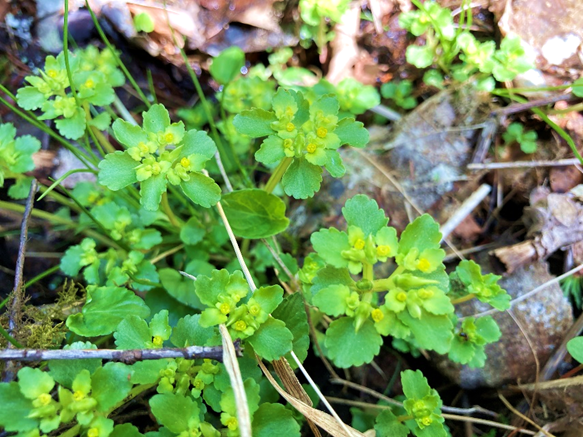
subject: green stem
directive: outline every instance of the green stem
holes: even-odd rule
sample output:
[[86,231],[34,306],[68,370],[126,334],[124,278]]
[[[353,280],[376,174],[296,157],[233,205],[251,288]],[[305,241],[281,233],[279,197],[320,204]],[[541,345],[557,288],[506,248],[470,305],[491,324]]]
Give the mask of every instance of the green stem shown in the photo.
[[183,224],[180,219],[178,219],[172,210],[169,204],[167,193],[162,194],[162,206],[170,222],[173,226],[177,228],[182,228]]
[[93,170],[85,169],[74,169],[67,172],[62,176],[54,182],[51,185],[51,186],[41,191],[44,191],[42,195],[37,199],[37,202],[41,200],[50,193],[65,179],[71,175],[77,173],[90,173],[97,174],[97,172]]
[[105,414],[106,417],[110,415],[114,411],[123,405],[127,403],[142,393],[157,385],[154,383],[151,384],[147,384],[139,385],[131,389],[129,394],[121,401],[108,410]]
[[138,125],[138,124],[135,120],[131,114],[116,94],[114,100],[113,104],[116,109],[121,117],[127,122],[133,125]]
[[106,36],[95,14],[91,8],[89,4],[88,0],[85,1],[86,7],[91,15],[94,24],[102,40],[109,50],[111,50],[113,56],[118,66],[123,72],[132,86],[136,91],[140,98],[148,108],[152,105],[151,104],[137,84],[130,72],[127,69],[119,57],[115,48],[109,41]]
[[286,171],[293,161],[294,158],[286,157],[280,162],[273,172],[268,181],[264,189],[267,193],[272,193],[275,188],[282,178]]
[[399,265],[392,274],[388,278],[378,279],[373,281],[373,287],[372,291],[375,292],[388,291],[396,286],[394,283],[393,278],[401,274],[405,271],[405,268]]
[[363,262],[363,278],[372,282],[374,279],[373,265],[367,262]]
[[547,114],[552,115],[557,115],[564,114],[572,112],[579,112],[583,110],[583,102],[582,102],[575,105],[569,107],[565,109],[557,110],[551,110],[547,112]]
[[69,6],[69,0],[64,0],[64,12],[63,35],[63,51],[65,66],[69,82],[70,89],[78,107],[81,107],[73,79],[69,61],[68,40],[69,35],[68,32]]
[[89,123],[92,119],[90,108],[88,103],[84,103],[83,107],[85,111],[88,131],[91,136],[93,141],[100,150],[100,153],[105,156],[104,148],[109,154],[117,151],[105,137],[101,131],[94,126],[89,126]]
[[[54,224],[63,225],[67,226],[71,228],[75,228],[79,225],[71,220],[37,209],[33,209],[31,213],[32,216],[48,221]],[[104,244],[117,249],[122,249],[117,243],[95,231],[88,229],[81,230],[81,232],[89,237],[94,239]],[[10,202],[0,201],[0,209],[4,209],[23,214],[25,209],[24,205],[15,204]]]
[[60,437],[73,437],[79,434],[80,428],[81,430],[81,425],[78,424],[69,429],[67,431],[60,435]]
[[457,299],[452,299],[451,302],[454,305],[460,304],[464,302],[466,302],[476,297],[477,296],[473,293],[471,293],[467,295],[459,298]]
[[25,347],[21,344],[15,339],[1,326],[0,327],[0,335],[2,336],[9,342],[17,348],[22,348]]
[[398,416],[397,419],[401,423],[408,420],[414,419],[414,416],[410,415],[404,415],[402,416]]
[[41,279],[59,270],[60,266],[60,264],[58,264],[54,266],[36,276],[25,283],[24,286],[25,289],[32,285]]
[[[93,167],[90,163],[94,161],[96,163],[98,159],[92,160],[92,158],[81,153],[79,149],[59,135],[43,123],[35,118],[20,110],[2,97],[0,97],[0,102],[10,109],[13,112],[34,126],[38,128],[52,137],[62,144],[62,145],[82,162],[88,169]],[[0,84],[0,90],[5,93],[9,94],[7,89]]]

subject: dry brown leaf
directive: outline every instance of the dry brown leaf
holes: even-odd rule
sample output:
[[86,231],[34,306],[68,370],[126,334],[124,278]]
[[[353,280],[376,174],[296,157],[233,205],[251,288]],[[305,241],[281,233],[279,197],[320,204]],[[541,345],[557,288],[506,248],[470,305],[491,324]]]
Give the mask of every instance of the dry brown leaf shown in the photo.
[[252,437],[250,415],[243,381],[238,363],[236,351],[234,347],[233,342],[228,330],[224,324],[220,324],[219,327],[222,339],[223,351],[223,363],[227,371],[234,394],[237,411],[237,418],[241,437]]
[[[280,360],[273,360],[272,364],[276,372],[286,389],[294,396],[309,406],[313,406],[313,403],[297,378],[293,370],[286,359],[283,356]],[[320,437],[321,435],[318,429],[311,420],[307,419],[309,426],[316,437]]]
[[365,437],[363,434],[355,429],[345,425],[350,431],[351,435],[347,435],[346,431],[340,425],[332,416],[322,411],[313,408],[288,393],[280,387],[271,374],[260,360],[257,361],[264,374],[279,394],[295,408],[307,418],[315,423],[334,437]]

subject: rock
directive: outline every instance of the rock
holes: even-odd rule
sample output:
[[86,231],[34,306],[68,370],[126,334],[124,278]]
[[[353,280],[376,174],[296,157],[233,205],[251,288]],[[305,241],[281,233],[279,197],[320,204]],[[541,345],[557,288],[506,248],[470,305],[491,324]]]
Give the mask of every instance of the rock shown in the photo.
[[[484,368],[472,369],[452,362],[442,356],[435,356],[439,370],[449,377],[463,388],[470,389],[481,387],[499,387],[508,383],[523,383],[534,381],[536,376],[536,362],[531,348],[525,336],[527,335],[535,351],[541,368],[562,341],[565,334],[573,323],[572,308],[558,284],[553,284],[524,300],[513,305],[511,311],[518,323],[506,312],[500,312],[493,315],[500,327],[503,336],[499,341],[486,347],[487,360]],[[500,284],[514,298],[521,296],[553,278],[548,272],[546,261],[540,261],[518,269],[512,274],[500,280]],[[469,316],[489,309],[489,306],[478,301],[472,301],[459,306],[458,315]]]

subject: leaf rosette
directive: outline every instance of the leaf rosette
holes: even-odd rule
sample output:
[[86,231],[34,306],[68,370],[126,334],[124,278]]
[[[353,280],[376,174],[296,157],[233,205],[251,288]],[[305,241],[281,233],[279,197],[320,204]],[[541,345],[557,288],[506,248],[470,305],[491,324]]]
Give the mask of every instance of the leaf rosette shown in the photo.
[[119,142],[128,149],[108,154],[99,165],[99,182],[110,189],[116,191],[138,182],[140,183],[140,202],[146,210],[153,211],[158,210],[163,195],[166,191],[168,183],[180,187],[186,196],[197,204],[207,208],[219,202],[221,189],[213,180],[202,172],[207,161],[211,159],[217,151],[214,141],[203,131],[190,130],[186,133],[183,122],[171,123],[168,111],[162,104],[156,104],[143,114],[143,128],[118,119],[113,125],[114,134]]

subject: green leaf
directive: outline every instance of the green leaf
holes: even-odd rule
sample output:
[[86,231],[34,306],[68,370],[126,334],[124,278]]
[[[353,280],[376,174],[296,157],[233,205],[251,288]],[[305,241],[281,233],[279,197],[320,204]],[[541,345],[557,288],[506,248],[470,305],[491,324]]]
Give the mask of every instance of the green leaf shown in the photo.
[[124,423],[126,424],[116,425],[113,430],[109,437],[140,437],[144,435],[139,432],[137,427],[129,423]]
[[[81,360],[53,360],[49,361],[49,373],[59,384],[70,389],[77,374],[83,370],[87,370],[92,374],[97,368],[101,367],[102,361],[101,359],[85,359]],[[66,350],[72,349],[76,350],[91,349],[97,349],[97,346],[89,342],[76,342],[69,345],[65,345],[63,349]]]
[[[259,406],[260,397],[259,393],[260,387],[258,383],[252,378],[247,378],[244,382],[244,386],[248,402],[250,415],[252,416],[257,410]],[[236,415],[236,406],[233,389],[230,385],[223,393],[221,397],[220,406],[222,410],[234,416]]]
[[342,209],[342,213],[346,220],[348,226],[357,226],[364,232],[366,237],[370,234],[376,234],[377,231],[388,224],[388,220],[383,210],[379,208],[377,202],[365,195],[359,194],[346,201],[345,205]]
[[212,64],[209,68],[209,71],[213,78],[221,85],[226,85],[239,75],[241,69],[245,64],[245,54],[239,47],[233,46],[222,51],[217,57],[213,58]]
[[419,319],[413,318],[408,311],[401,312],[398,316],[401,321],[410,328],[420,348],[437,351],[437,353],[444,354],[448,352],[453,336],[453,326],[449,317],[445,315],[441,316],[432,314],[422,310],[422,314]]
[[[288,329],[292,332],[293,338],[293,351],[301,362],[307,357],[310,343],[309,332],[309,328],[306,311],[303,298],[301,293],[295,293],[285,297],[284,301],[272,312],[274,318],[283,321]],[[293,368],[296,365],[294,360],[288,359]]]
[[439,248],[440,241],[442,236],[439,225],[429,214],[424,214],[417,218],[405,228],[401,236],[399,244],[399,253],[407,254],[412,248],[417,248],[421,253],[426,249]]
[[132,370],[132,375],[130,381],[133,384],[152,384],[157,382],[160,378],[160,372],[165,369],[170,361],[170,359],[161,359],[159,360],[151,360],[139,361],[128,367]]
[[69,316],[66,322],[68,328],[77,334],[86,337],[92,337],[102,335],[106,335],[112,333],[123,319],[129,315],[134,315],[144,318],[148,316],[150,311],[142,299],[125,288],[115,287],[98,287],[87,291],[87,300],[81,312],[81,313]]
[[131,158],[127,152],[116,151],[116,152],[106,155],[105,159],[100,162],[98,166],[100,170],[98,179],[100,184],[105,186],[114,191],[116,191],[134,183],[137,182],[136,173],[135,169],[140,163]]
[[275,135],[269,135],[261,144],[260,148],[255,154],[255,159],[260,162],[266,164],[273,164],[280,161],[281,159],[285,158],[285,151],[282,139]]
[[214,336],[214,328],[204,328],[199,324],[200,318],[200,314],[196,314],[194,315],[188,315],[181,319],[179,321],[173,330],[171,338],[171,341],[174,346],[181,348],[194,345],[199,346],[205,346],[209,340]]
[[213,179],[200,173],[194,172],[189,174],[190,180],[182,182],[180,185],[185,195],[195,203],[205,208],[208,208],[216,204],[221,198],[221,190],[220,188]]
[[24,199],[28,196],[33,178],[31,177],[18,177],[14,185],[10,186],[8,191],[8,195],[13,199]]
[[53,389],[55,382],[53,378],[47,373],[36,368],[24,367],[19,370],[18,375],[20,390],[21,392],[26,398],[34,400],[44,393],[48,393]]
[[285,323],[270,316],[265,323],[263,323],[257,331],[250,337],[247,340],[252,346],[256,353],[261,357],[269,361],[271,361],[279,358],[292,350],[292,345],[293,335],[290,330],[286,328]]
[[26,399],[20,391],[19,386],[15,381],[10,383],[0,383],[0,404],[3,406],[0,409],[0,427],[4,427],[4,431],[10,432],[19,431],[28,431],[37,428],[39,423],[37,419],[29,418],[28,416],[33,408],[31,399]]
[[274,131],[271,127],[271,123],[278,121],[273,112],[257,108],[244,111],[234,117],[233,124],[239,133],[248,135],[253,138],[257,138],[270,135],[274,133]]
[[406,370],[401,373],[401,381],[404,393],[407,398],[412,399],[421,399],[430,394],[431,388],[423,374],[420,370],[412,371],[414,370]]
[[461,336],[457,335],[453,337],[451,346],[448,354],[448,358],[453,361],[462,364],[466,364],[470,362],[474,357],[476,352],[477,345],[468,341],[464,338],[459,338]]
[[153,104],[147,111],[143,112],[143,127],[146,132],[157,133],[164,132],[165,129],[170,126],[170,119],[169,114],[166,108],[161,104]]
[[367,130],[361,122],[356,122],[351,118],[346,118],[339,121],[334,133],[338,136],[342,144],[347,144],[353,147],[361,148],[365,147],[369,140],[369,134]]
[[583,77],[581,77],[573,82],[572,87],[572,91],[575,96],[579,97],[583,97]]
[[160,270],[158,273],[162,284],[164,288],[168,293],[170,295],[180,302],[190,307],[197,309],[202,309],[203,307],[200,300],[195,293],[194,281],[192,279],[182,276],[178,271],[168,268]]
[[274,195],[259,189],[245,189],[232,192],[224,195],[221,202],[226,215],[236,236],[244,238],[253,239],[266,238],[277,234],[284,231],[289,226],[289,221],[285,215],[285,204],[281,199]]
[[312,303],[316,306],[323,312],[331,316],[337,317],[341,315],[345,314],[347,308],[346,303],[346,299],[350,296],[351,292],[347,286],[340,284],[334,284],[319,291],[313,295]]
[[376,432],[376,437],[404,437],[408,436],[410,431],[405,425],[398,421],[397,417],[389,410],[385,410],[377,416],[376,421],[374,428]]
[[285,173],[282,179],[282,185],[286,194],[297,199],[305,199],[311,197],[319,190],[322,179],[322,168],[318,166],[311,164],[304,159],[295,159]]
[[266,313],[270,313],[274,311],[283,300],[283,289],[278,285],[274,285],[268,286],[261,287],[255,290],[253,294],[253,298]]
[[252,433],[254,437],[271,437],[275,436],[296,437],[300,437],[300,426],[294,418],[292,411],[279,404],[263,403],[257,410],[253,416],[252,429]]
[[196,217],[191,217],[182,227],[180,231],[180,238],[182,242],[188,245],[194,245],[201,241],[206,233],[205,229],[200,227],[200,222]]
[[85,133],[86,123],[85,115],[83,111],[78,107],[73,117],[69,118],[58,119],[54,122],[60,134],[66,138],[69,139],[75,140],[81,137]]
[[129,393],[132,386],[130,380],[132,372],[130,367],[124,364],[120,363],[109,362],[95,371],[91,378],[92,393],[91,396],[98,402],[97,411],[103,412],[108,410],[124,399]]
[[155,28],[153,19],[147,12],[143,12],[134,16],[134,26],[137,32],[142,31],[148,33],[152,32]]
[[411,45],[407,47],[406,54],[406,58],[407,62],[417,67],[422,69],[430,66],[433,62],[434,54],[431,47],[425,46],[419,46]]
[[354,366],[360,366],[366,363],[370,363],[379,352],[383,341],[381,335],[377,333],[373,323],[369,318],[363,323],[358,332],[355,333],[354,318],[350,317],[343,317],[332,322],[327,329],[325,343],[329,357],[333,360],[335,365],[341,368],[346,368]]
[[576,337],[572,339],[567,343],[567,349],[568,351],[574,359],[583,364],[583,337]]
[[[116,138],[120,143],[128,148],[132,147],[136,147],[140,142],[147,143],[148,139],[147,135],[140,126],[132,124],[123,120],[119,118],[115,120],[112,126],[113,131]],[[137,165],[136,161],[133,162]]]
[[186,397],[184,395],[169,393],[154,395],[149,402],[152,413],[156,418],[158,422],[166,427],[171,431],[178,434],[189,429],[188,422],[191,417],[198,416],[199,412],[199,407],[190,396]]
[[140,189],[140,197],[141,195],[140,203],[147,211],[156,211],[158,210],[162,200],[162,196],[167,190],[166,174],[158,174],[158,175],[149,177],[149,178],[141,182]]
[[117,349],[141,349],[146,348],[152,339],[148,325],[143,318],[134,315],[130,315],[120,322],[114,334],[115,342]]
[[205,162],[213,158],[217,150],[215,143],[208,135],[205,131],[197,131],[191,128],[184,136],[183,141],[183,145],[177,160],[194,154],[201,158],[201,161]]
[[202,303],[212,308],[218,301],[219,296],[230,288],[240,290],[240,294],[244,296],[247,294],[244,290],[248,290],[248,285],[241,271],[235,271],[232,275],[225,269],[220,270],[213,270],[211,277],[203,276],[199,276],[195,284],[195,290]]
[[99,130],[107,130],[109,127],[111,123],[111,117],[108,113],[104,112],[102,112],[88,122],[89,125],[95,127]]
[[310,240],[314,249],[322,258],[326,263],[338,268],[343,268],[348,266],[348,261],[341,254],[342,251],[350,249],[350,246],[347,234],[332,227],[328,229],[323,229],[311,235]]
[[29,110],[35,110],[40,108],[47,99],[46,98],[43,93],[42,93],[32,86],[26,86],[19,89],[16,96],[18,105],[24,109]]

